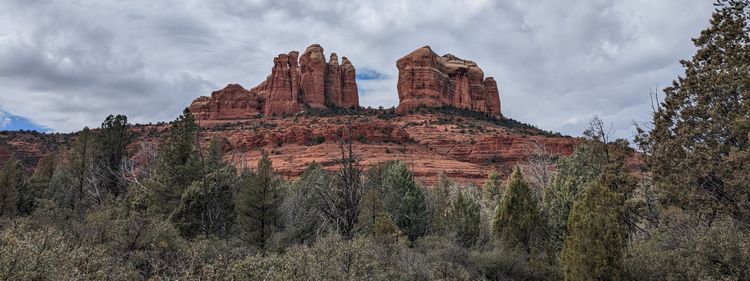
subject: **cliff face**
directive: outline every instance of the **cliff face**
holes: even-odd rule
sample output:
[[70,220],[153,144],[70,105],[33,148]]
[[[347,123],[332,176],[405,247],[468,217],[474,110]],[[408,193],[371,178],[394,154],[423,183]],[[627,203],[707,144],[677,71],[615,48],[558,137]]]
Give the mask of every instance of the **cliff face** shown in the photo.
[[297,113],[307,108],[314,108],[337,107],[350,108],[359,107],[355,68],[345,56],[340,66],[337,54],[332,53],[328,62],[325,61],[324,49],[319,44],[313,44],[301,55],[296,51],[292,51],[286,54],[281,54],[274,58],[274,65],[267,79],[252,89],[248,90],[237,84],[231,84],[219,91],[214,92],[210,97],[199,97],[191,103],[190,110],[198,120],[248,119],[259,114],[272,115],[280,115]]
[[399,98],[398,113],[405,113],[420,106],[437,107],[449,105],[457,108],[468,109],[491,114],[500,118],[501,114],[499,92],[497,88],[497,84],[492,77],[484,78],[484,73],[473,61],[461,59],[451,54],[440,56],[433,52],[429,46],[424,46],[399,59],[396,64],[399,74],[397,87]]
[[[495,168],[506,176],[516,164],[521,163],[540,150],[559,155],[569,155],[580,141],[575,138],[546,135],[534,130],[518,131],[487,121],[441,113],[416,113],[385,119],[374,116],[356,116],[352,123],[353,131],[354,150],[366,169],[376,164],[391,160],[400,160],[405,162],[418,180],[428,186],[435,185],[440,173],[444,173],[452,180],[463,183],[473,183],[481,186],[490,172]],[[338,169],[336,158],[339,154],[338,135],[343,132],[346,138],[347,116],[320,117],[301,115],[295,118],[255,119],[235,124],[224,122],[229,125],[205,123],[201,141],[206,146],[212,138],[221,138],[227,160],[238,166],[255,166],[264,151],[271,157],[275,169],[285,177],[293,179],[299,176],[309,164],[315,162],[330,170]]]

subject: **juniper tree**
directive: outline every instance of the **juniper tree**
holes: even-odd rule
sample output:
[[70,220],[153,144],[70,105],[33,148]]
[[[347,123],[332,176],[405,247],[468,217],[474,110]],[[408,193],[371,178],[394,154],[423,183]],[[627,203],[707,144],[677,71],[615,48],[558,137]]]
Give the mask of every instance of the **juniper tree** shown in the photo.
[[509,179],[504,191],[502,198],[497,208],[493,225],[493,233],[496,238],[521,247],[530,254],[534,238],[535,232],[541,229],[540,224],[539,213],[537,204],[528,185],[524,179],[519,169],[515,168]]
[[426,234],[429,227],[431,213],[429,208],[425,191],[415,182],[411,173],[405,163],[401,162],[393,162],[387,169],[383,183],[384,208],[394,222],[405,235],[412,241]]
[[503,191],[502,187],[501,178],[497,170],[493,169],[490,173],[482,188],[482,192],[483,200],[493,205],[492,207],[497,204],[500,200],[502,196]]
[[639,142],[648,156],[648,164],[656,186],[662,193],[662,198],[665,203],[689,210],[700,211],[709,219],[721,214],[729,214],[746,222],[750,221],[750,146],[750,32],[750,0],[718,0],[710,24],[693,42],[698,50],[691,59],[681,61],[685,73],[664,90],[665,98],[653,112],[653,128],[647,132],[640,130]]
[[472,247],[476,242],[480,232],[481,214],[480,205],[469,196],[465,196],[463,192],[461,192],[453,203],[450,214],[452,224],[452,228],[455,233],[458,243],[465,247]]
[[609,190],[602,183],[594,182],[586,187],[579,200],[575,202],[569,216],[568,225],[568,234],[565,239],[561,255],[561,259],[565,280],[621,280],[622,267],[625,238],[626,234],[624,226],[621,220],[622,202],[619,195]]

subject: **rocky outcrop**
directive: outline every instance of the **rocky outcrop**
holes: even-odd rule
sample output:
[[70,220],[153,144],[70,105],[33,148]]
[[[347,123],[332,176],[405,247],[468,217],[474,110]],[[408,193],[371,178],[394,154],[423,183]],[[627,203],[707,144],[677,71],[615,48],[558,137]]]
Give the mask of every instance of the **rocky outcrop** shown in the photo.
[[316,43],[307,48],[300,58],[299,61],[301,77],[300,86],[302,92],[301,95],[301,102],[315,108],[322,108],[326,106],[325,91],[326,87],[325,82],[326,71],[328,66],[326,62],[322,47]]
[[[558,155],[569,155],[578,143],[578,139],[544,134],[537,129],[511,129],[498,123],[443,113],[414,113],[387,119],[370,116],[360,116],[352,120],[351,130],[355,153],[362,161],[364,168],[391,160],[401,160],[407,164],[417,180],[429,186],[435,184],[440,174],[444,173],[454,181],[481,185],[494,168],[507,176],[516,165],[528,160],[530,156],[542,152]],[[225,154],[232,157],[232,162],[238,165],[255,165],[264,152],[274,151],[270,154],[275,168],[281,175],[292,179],[298,177],[310,163],[317,163],[330,170],[338,169],[337,156],[340,148],[338,142],[340,133],[346,135],[349,131],[347,124],[349,116],[300,116],[296,118],[277,118],[259,121],[249,120],[239,124],[227,121],[210,125],[202,123],[201,143],[205,146],[214,138],[223,139]]]
[[263,101],[261,98],[247,90],[238,84],[228,84],[225,88],[213,92],[210,97],[200,97],[194,101],[190,106],[190,110],[196,119],[203,120],[216,120],[239,119],[245,119],[257,116],[261,111]]
[[341,70],[342,94],[342,102],[340,107],[348,108],[352,108],[359,107],[358,90],[356,80],[356,72],[354,67],[347,57],[343,57],[342,60]]
[[484,73],[473,61],[461,59],[451,54],[439,56],[428,46],[424,46],[399,59],[396,64],[399,71],[399,75],[397,87],[399,98],[398,113],[404,113],[420,106],[436,107],[448,106],[488,113],[500,117],[501,116],[499,93],[496,82],[490,77],[484,78]]
[[286,54],[281,54],[274,58],[274,65],[269,76],[261,83],[248,91],[236,84],[232,84],[221,90],[215,92],[209,97],[199,97],[191,104],[190,109],[197,120],[213,120],[244,119],[263,114],[267,116],[298,113],[306,108],[342,107],[346,108],[359,107],[355,68],[347,58],[343,56],[341,65],[336,54],[332,53],[328,62],[326,62],[323,48],[317,44],[313,44],[301,55],[296,51],[292,51]]

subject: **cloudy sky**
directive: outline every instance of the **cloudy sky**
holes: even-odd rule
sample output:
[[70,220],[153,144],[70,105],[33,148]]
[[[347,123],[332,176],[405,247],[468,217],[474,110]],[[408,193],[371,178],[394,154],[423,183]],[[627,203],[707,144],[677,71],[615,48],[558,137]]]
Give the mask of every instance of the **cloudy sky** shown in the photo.
[[578,136],[591,117],[597,114],[613,127],[616,136],[630,138],[633,134],[633,123],[649,120],[649,93],[668,84],[682,72],[678,60],[691,57],[695,50],[690,40],[707,26],[713,8],[711,0],[553,0],[531,1],[522,0],[430,1],[423,0],[331,1],[226,0],[222,1],[89,1],[1,0],[0,5],[0,129],[42,129],[65,132],[98,125],[109,113],[124,113],[134,122],[172,120],[197,96],[205,95],[230,83],[239,83],[248,88],[260,83],[270,72],[273,56],[293,50],[303,51],[311,43],[321,43],[327,55],[331,52],[350,58],[359,73],[360,103],[365,106],[393,106],[397,104],[395,60],[417,48],[428,44],[439,54],[450,53],[477,62],[487,75],[496,77],[501,92],[502,110],[506,116],[550,130]]

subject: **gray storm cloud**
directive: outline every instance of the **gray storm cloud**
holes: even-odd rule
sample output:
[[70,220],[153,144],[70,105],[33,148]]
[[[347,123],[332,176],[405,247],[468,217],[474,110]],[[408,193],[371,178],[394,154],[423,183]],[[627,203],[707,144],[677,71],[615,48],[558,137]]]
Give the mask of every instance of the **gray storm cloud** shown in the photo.
[[486,74],[495,77],[499,84],[504,115],[550,130],[578,136],[592,116],[597,115],[612,125],[617,137],[632,137],[633,123],[649,121],[649,92],[661,85],[667,85],[682,72],[678,60],[690,57],[694,51],[690,39],[707,26],[712,9],[711,2],[703,0],[531,1],[109,1],[8,1],[0,2],[0,111],[23,118],[57,131],[74,131],[86,126],[95,126],[109,113],[125,113],[136,123],[174,119],[192,99],[232,82],[251,87],[263,80],[270,70],[273,55],[291,50],[302,50],[311,43],[320,43],[327,51],[349,57],[358,69],[367,69],[371,79],[359,80],[363,106],[392,106],[397,104],[395,60],[416,48],[429,44],[439,53],[449,53],[478,62]]

